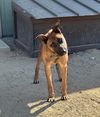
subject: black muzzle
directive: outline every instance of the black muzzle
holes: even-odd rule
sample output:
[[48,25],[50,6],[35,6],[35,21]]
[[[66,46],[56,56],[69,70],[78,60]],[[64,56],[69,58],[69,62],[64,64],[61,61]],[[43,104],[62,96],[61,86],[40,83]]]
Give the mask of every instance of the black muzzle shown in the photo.
[[67,53],[66,48],[58,47],[56,49],[56,53],[60,56],[62,56],[66,54]]

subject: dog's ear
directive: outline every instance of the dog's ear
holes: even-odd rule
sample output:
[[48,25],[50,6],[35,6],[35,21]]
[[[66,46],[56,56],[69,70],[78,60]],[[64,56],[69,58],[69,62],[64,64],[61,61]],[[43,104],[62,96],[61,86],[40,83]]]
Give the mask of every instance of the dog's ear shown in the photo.
[[43,34],[40,34],[35,38],[42,41],[46,44],[47,44],[48,37]]
[[61,32],[59,28],[60,24],[60,21],[56,22],[56,23],[52,29],[53,29],[53,32],[57,33],[61,33]]

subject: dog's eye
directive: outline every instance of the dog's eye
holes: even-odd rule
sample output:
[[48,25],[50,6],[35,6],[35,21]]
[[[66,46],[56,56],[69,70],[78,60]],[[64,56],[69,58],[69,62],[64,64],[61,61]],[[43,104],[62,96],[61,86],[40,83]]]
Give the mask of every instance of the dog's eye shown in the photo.
[[57,39],[57,41],[59,44],[63,43],[62,38],[58,38],[60,39]]
[[49,46],[54,47],[56,46],[56,45],[53,41],[51,45]]

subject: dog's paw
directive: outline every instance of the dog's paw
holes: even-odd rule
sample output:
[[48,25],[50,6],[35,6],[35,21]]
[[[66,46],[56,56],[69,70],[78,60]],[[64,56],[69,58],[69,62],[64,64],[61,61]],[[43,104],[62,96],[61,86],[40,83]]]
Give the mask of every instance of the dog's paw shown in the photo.
[[54,102],[55,101],[55,97],[51,97],[50,99],[50,96],[47,100],[47,102]]
[[62,95],[61,100],[67,100],[67,95],[63,96]]
[[32,82],[34,83],[32,84],[39,84],[39,81],[37,80]]

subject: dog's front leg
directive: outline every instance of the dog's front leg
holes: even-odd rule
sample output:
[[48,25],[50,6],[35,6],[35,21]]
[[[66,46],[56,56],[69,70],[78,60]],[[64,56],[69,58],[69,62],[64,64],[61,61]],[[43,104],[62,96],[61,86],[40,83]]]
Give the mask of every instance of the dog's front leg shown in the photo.
[[61,67],[62,71],[62,90],[61,88],[62,95],[61,99],[63,100],[67,99],[67,95],[66,84],[67,72],[67,66],[65,65]]
[[53,102],[55,99],[55,95],[53,86],[52,81],[51,67],[51,65],[45,65],[45,72],[47,80],[48,88],[48,97],[47,101],[49,101]]
[[61,70],[59,64],[56,64],[56,68],[58,75],[59,80],[61,83],[62,79],[61,74]]

